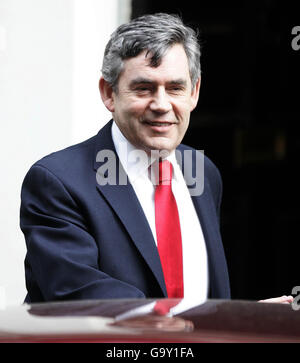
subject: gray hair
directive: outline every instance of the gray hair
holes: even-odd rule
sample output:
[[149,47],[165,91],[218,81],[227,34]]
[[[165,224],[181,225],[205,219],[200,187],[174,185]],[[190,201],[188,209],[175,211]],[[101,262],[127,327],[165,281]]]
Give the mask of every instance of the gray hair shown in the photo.
[[163,57],[167,50],[175,44],[182,44],[188,58],[190,74],[193,88],[194,88],[201,74],[200,58],[201,54],[196,31],[189,27],[185,26],[179,16],[160,13],[152,15],[145,15],[135,19],[128,23],[120,26],[112,35],[106,47],[103,60],[102,73],[103,77],[112,87],[116,92],[119,77],[123,69],[123,61],[137,56],[145,50],[151,55],[150,64],[151,67],[158,67],[161,63]]

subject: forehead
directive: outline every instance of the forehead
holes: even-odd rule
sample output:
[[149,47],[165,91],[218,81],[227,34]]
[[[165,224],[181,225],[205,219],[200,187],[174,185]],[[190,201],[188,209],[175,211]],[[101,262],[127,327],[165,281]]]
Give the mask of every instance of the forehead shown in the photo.
[[124,66],[120,81],[131,81],[132,79],[141,77],[146,78],[152,79],[155,81],[163,80],[169,81],[180,78],[184,79],[188,82],[190,79],[188,60],[184,49],[182,45],[177,44],[172,47],[168,49],[166,53],[162,59],[161,63],[158,67],[154,67],[150,66],[150,55],[145,51],[136,57],[128,59],[124,61]]

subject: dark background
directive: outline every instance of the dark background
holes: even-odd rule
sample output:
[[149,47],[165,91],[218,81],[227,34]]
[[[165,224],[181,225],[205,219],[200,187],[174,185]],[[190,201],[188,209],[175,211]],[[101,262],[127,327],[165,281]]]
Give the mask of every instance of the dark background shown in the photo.
[[222,235],[229,268],[233,299],[259,299],[291,294],[292,287],[300,285],[299,263],[300,245],[299,162],[298,124],[300,120],[300,51],[294,51],[290,45],[294,37],[291,33],[293,26],[300,26],[300,13],[296,1],[220,1],[132,0],[132,18],[148,13],[165,12],[181,15],[186,24],[199,29],[202,48],[202,87],[198,106],[192,115],[190,127],[183,142],[203,151],[217,165],[223,177]]

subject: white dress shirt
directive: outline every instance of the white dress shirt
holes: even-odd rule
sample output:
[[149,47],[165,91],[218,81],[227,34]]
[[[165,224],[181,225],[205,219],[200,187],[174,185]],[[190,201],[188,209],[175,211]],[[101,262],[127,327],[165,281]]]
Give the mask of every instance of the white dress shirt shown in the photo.
[[[173,169],[172,190],[177,204],[179,215],[182,239],[183,261],[184,297],[204,300],[207,298],[209,282],[208,275],[208,263],[206,247],[201,226],[185,181],[175,156],[175,151],[166,158],[172,163]],[[135,148],[124,136],[119,129],[115,122],[113,122],[112,131],[112,137],[118,156],[123,167],[128,176],[129,181],[132,185],[143,210],[152,232],[155,243],[157,243],[155,220],[155,203],[154,198],[155,192],[155,188],[149,176],[149,172],[150,160],[137,157],[146,155],[144,152],[140,153]]]

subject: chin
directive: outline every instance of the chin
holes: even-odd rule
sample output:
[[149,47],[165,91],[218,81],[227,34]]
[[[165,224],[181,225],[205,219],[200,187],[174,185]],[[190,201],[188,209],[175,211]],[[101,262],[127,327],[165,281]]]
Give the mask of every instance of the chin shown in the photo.
[[161,145],[161,146],[156,147],[152,147],[150,151],[154,152],[158,152],[160,153],[160,157],[163,157],[164,158],[168,156],[174,149],[166,146]]
[[149,142],[148,147],[149,151],[154,150],[158,151],[165,150],[169,152],[172,152],[176,147],[175,143],[171,142],[167,140],[158,140],[155,142]]

